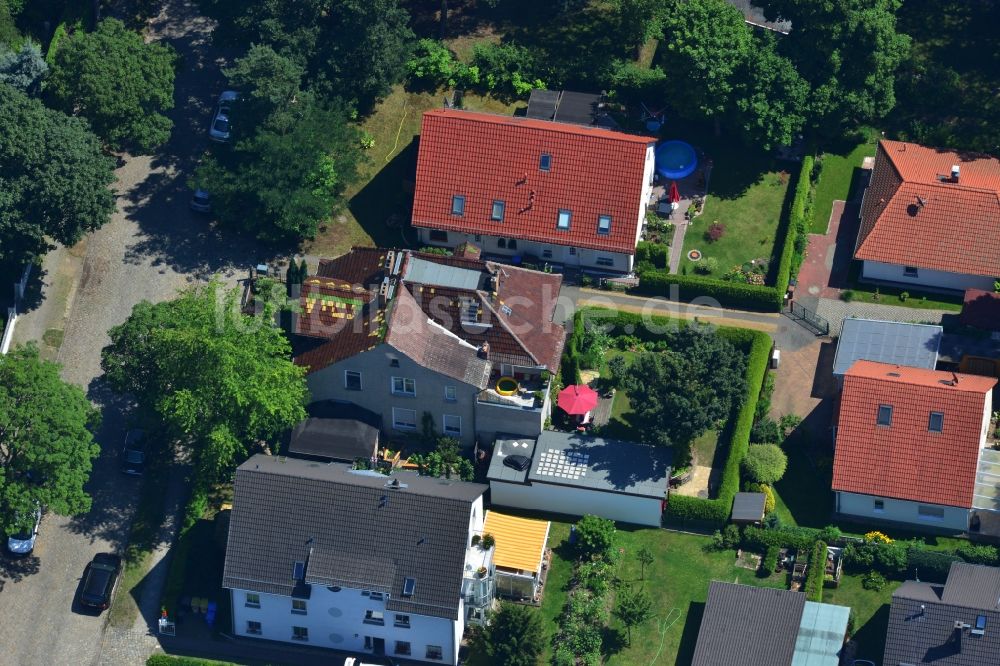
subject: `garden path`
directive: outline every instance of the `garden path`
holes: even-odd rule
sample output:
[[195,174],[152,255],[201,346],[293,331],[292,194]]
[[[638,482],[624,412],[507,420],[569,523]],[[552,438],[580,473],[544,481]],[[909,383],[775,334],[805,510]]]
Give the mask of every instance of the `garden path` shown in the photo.
[[675,226],[674,233],[670,248],[669,262],[668,266],[670,274],[675,274],[678,272],[680,263],[683,256],[684,239],[689,223],[687,220],[679,220],[674,222]]

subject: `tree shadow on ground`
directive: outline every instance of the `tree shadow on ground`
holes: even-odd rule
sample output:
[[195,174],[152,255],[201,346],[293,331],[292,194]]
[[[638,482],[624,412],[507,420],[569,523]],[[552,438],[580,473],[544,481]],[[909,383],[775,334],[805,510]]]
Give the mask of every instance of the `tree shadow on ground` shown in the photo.
[[394,246],[400,243],[400,233],[409,223],[413,202],[413,186],[415,182],[419,139],[417,138],[402,150],[363,187],[349,202],[349,209],[362,228],[373,240],[377,246]]
[[0,593],[8,581],[16,583],[21,581],[30,576],[37,574],[40,569],[40,559],[33,554],[20,558],[13,558],[4,553],[0,558]]

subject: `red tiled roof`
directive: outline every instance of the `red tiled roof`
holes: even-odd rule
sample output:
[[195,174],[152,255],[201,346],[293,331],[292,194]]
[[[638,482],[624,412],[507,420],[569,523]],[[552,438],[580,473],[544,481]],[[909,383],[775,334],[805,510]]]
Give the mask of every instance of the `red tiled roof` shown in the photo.
[[1000,293],[991,292],[975,289],[968,289],[965,293],[960,319],[960,324],[988,330],[1000,330]]
[[[860,360],[855,362],[845,376],[839,411],[833,477],[833,490],[953,506],[971,508],[987,394],[997,381],[993,378],[907,367]],[[891,426],[878,426],[876,420],[880,405],[892,405]],[[942,433],[930,432],[928,428],[930,412],[940,412],[944,415]]]
[[[870,184],[861,210],[861,227],[855,253],[857,259],[868,260],[966,274],[992,276],[1000,275],[1000,160],[988,156],[933,149],[910,143],[881,140],[877,151]],[[953,182],[950,177],[953,164],[961,167],[958,182]]]
[[[633,254],[637,240],[647,147],[654,142],[654,138],[556,122],[444,109],[424,113],[419,149],[412,221],[414,226],[471,233],[492,235]],[[569,231],[555,228],[560,208],[573,212]],[[490,219],[493,200],[505,201],[504,221],[497,222]],[[453,195],[465,196],[465,211],[462,217],[451,215]],[[611,234],[597,234],[598,216],[612,216]],[[551,155],[551,170],[541,171],[538,164],[542,154]]]

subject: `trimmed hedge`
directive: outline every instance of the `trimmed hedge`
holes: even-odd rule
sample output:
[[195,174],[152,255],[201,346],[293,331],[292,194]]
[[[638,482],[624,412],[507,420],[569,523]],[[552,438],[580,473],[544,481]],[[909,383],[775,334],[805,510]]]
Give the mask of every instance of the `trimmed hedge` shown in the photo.
[[933,583],[945,583],[952,563],[965,561],[961,557],[945,552],[933,551],[912,547],[908,551],[907,564],[905,573],[907,577],[912,576],[922,581]]
[[237,666],[232,662],[226,662],[189,657],[181,657],[162,654],[155,654],[147,658],[146,666]]
[[784,547],[793,548],[803,553],[810,549],[817,540],[818,530],[801,527],[784,527],[769,529],[749,525],[744,528],[742,545],[747,550],[758,552],[766,552],[772,548],[779,548]]
[[758,573],[759,577],[767,577],[774,573],[777,567],[778,560],[780,553],[780,546],[770,546],[767,550],[765,556],[763,557],[761,567]]
[[827,553],[827,544],[820,540],[815,542],[812,549],[809,561],[805,584],[804,583],[803,590],[806,595],[807,600],[818,602],[822,602],[822,595],[824,583],[825,568]]
[[[780,312],[784,307],[784,298],[792,275],[796,274],[803,256],[797,248],[797,239],[806,232],[805,210],[811,184],[811,175],[814,161],[812,156],[806,156],[803,160],[793,193],[793,198],[780,240],[781,249],[773,286],[755,285],[726,281],[715,278],[701,276],[673,274],[660,271],[645,271],[640,276],[640,284],[632,290],[637,293],[666,297],[680,301],[692,301],[697,298],[712,298],[722,306],[752,310]],[[637,246],[636,262],[647,261],[656,262],[646,249],[641,255]]]
[[646,241],[639,241],[637,245],[635,257],[636,263],[649,262],[658,269],[667,269],[669,261],[669,246],[663,244]]

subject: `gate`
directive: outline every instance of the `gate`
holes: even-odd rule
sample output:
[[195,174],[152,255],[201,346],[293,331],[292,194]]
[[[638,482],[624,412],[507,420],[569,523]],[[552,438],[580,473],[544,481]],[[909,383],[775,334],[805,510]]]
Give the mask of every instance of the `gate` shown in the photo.
[[792,319],[819,335],[829,335],[829,322],[824,318],[813,311],[792,300],[789,304],[789,308],[786,314]]

